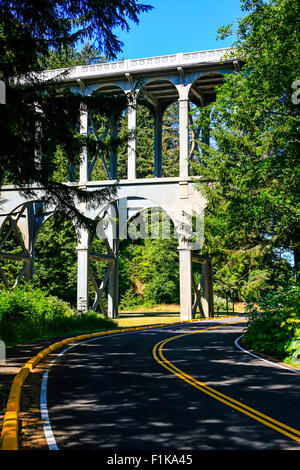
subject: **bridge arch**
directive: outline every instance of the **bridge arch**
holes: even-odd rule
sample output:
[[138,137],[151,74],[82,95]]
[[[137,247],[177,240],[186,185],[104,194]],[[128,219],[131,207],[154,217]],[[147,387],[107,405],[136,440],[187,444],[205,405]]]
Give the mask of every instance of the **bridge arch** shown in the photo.
[[[116,204],[120,206],[125,199],[150,201],[165,210],[173,221],[179,220],[183,211],[202,210],[206,204],[205,199],[194,189],[189,169],[190,146],[189,123],[189,105],[204,106],[214,100],[216,84],[221,84],[224,75],[238,69],[239,65],[236,59],[225,55],[228,51],[221,49],[217,50],[172,54],[167,56],[118,61],[118,62],[75,67],[59,78],[60,70],[42,72],[44,79],[56,76],[75,93],[90,95],[95,91],[110,93],[126,98],[123,109],[128,108],[127,115],[128,144],[125,152],[127,165],[118,184]],[[154,120],[154,178],[137,178],[137,144],[136,139],[137,107],[145,103],[156,116]],[[178,143],[179,165],[178,175],[166,178],[162,170],[161,121],[167,106],[178,102]],[[86,229],[80,228],[77,233],[78,271],[77,278],[78,310],[86,311],[88,294],[87,281],[90,261],[98,259],[96,254],[90,253],[90,235]],[[82,148],[78,176],[72,183],[91,191],[109,186],[121,176],[117,172],[117,158],[110,156],[108,167],[108,177],[95,181],[91,176],[94,156],[89,156],[86,148]],[[190,247],[182,241],[179,245],[179,256],[182,275],[180,279],[181,291],[181,319],[190,319],[192,310],[190,292],[192,255]],[[30,185],[29,189],[34,190],[34,197],[27,199],[16,187],[1,188],[1,195],[3,204],[0,208],[0,225],[5,221],[6,217],[19,207],[27,203],[30,208],[43,196],[43,189]],[[110,246],[107,255],[99,255],[101,259],[105,258],[110,268],[107,275],[110,300],[109,314],[113,316],[117,315],[116,275],[117,269],[116,257],[118,248],[116,243]],[[28,234],[30,249],[34,244],[35,236],[40,226],[49,216],[38,217],[32,210],[32,219],[24,217],[18,222],[21,227],[24,219],[28,221],[30,228],[23,228],[23,239]],[[89,135],[89,120],[87,108],[83,106],[80,110],[80,132],[84,135]],[[95,220],[98,214],[96,209],[79,204],[78,209],[83,211],[85,215]],[[95,286],[96,294],[96,303],[101,301],[101,286]],[[30,226],[30,220],[34,220],[34,224]],[[16,212],[12,217],[17,218]]]

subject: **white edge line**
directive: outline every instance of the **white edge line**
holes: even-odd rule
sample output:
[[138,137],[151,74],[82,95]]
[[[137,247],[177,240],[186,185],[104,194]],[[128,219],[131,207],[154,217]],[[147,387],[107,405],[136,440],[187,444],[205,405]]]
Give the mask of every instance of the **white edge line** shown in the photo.
[[243,334],[236,339],[234,343],[236,346],[238,348],[244,352],[260,360],[270,364],[274,366],[288,370],[295,373],[300,374],[300,371],[297,370],[271,361],[265,359],[261,357],[254,354],[240,346],[239,341],[243,336]]

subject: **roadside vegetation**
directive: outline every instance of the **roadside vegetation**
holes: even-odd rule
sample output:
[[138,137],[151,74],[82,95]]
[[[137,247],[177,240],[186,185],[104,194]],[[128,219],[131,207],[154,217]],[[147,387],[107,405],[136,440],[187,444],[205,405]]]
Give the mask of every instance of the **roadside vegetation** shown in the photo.
[[91,332],[116,328],[117,324],[114,321],[94,312],[89,312],[83,315],[79,315],[70,307],[68,303],[54,296],[48,295],[45,290],[28,285],[16,287],[13,291],[3,290],[0,291],[0,338],[8,345],[22,343],[38,339],[87,332]]
[[249,317],[249,321],[247,329],[242,341],[245,346],[249,347],[255,351],[271,356],[277,359],[291,364],[300,366],[300,287],[295,285],[276,292],[271,292],[259,299],[254,303],[250,303],[247,308]]

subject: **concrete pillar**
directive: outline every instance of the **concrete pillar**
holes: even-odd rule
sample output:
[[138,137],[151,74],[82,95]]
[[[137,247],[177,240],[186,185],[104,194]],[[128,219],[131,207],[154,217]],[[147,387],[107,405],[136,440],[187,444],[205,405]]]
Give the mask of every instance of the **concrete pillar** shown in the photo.
[[88,273],[89,267],[89,234],[86,228],[79,228],[78,231],[77,258],[77,308],[78,312],[83,313],[87,312],[89,307],[88,296],[88,281],[89,277]]
[[[110,150],[110,179],[114,180],[118,178],[118,161],[117,146],[113,144]],[[111,138],[114,139],[117,137],[117,122],[113,121],[111,125],[110,134],[111,132]]]
[[128,159],[127,176],[129,180],[136,179],[136,133],[137,111],[137,102],[136,98],[131,96],[129,101],[128,114],[128,130],[129,134],[128,147]]
[[189,127],[188,129],[189,123],[189,102],[188,97],[181,98],[180,96],[179,101],[179,176],[182,178],[188,178],[188,169],[189,147]]
[[[118,225],[116,220],[112,220],[109,225],[108,229],[106,230],[107,242],[109,246],[109,255],[115,257],[115,262],[111,264],[108,280],[108,306],[107,313],[109,318],[116,318],[118,315],[118,300],[119,295],[118,284],[118,262],[119,240],[119,234]],[[118,216],[117,212],[111,208],[110,215],[112,217],[117,218]]]
[[[41,118],[42,110],[39,105],[35,102],[35,147],[34,151],[35,169],[39,171],[40,171],[42,162],[42,150],[41,146],[42,128]],[[34,181],[31,182],[34,183]]]
[[203,290],[202,307],[203,305],[203,312],[205,317],[213,317],[214,312],[213,299],[213,289],[212,268],[211,264],[209,261],[201,265],[203,266],[202,267]]
[[183,248],[179,248],[179,262],[180,284],[180,317],[181,321],[192,320],[192,265],[191,250]]
[[33,206],[34,202],[30,204],[28,204],[25,210],[26,219],[26,233],[24,237],[24,242],[25,248],[31,258],[29,262],[24,262],[24,277],[26,282],[33,282],[34,266],[34,239],[36,222],[34,214]]
[[[83,146],[81,151],[80,158],[80,173],[79,171],[80,184],[85,184],[88,180],[88,158],[87,147]],[[86,105],[82,104],[81,103],[80,110],[80,132],[83,136],[87,137],[88,133],[88,111]]]
[[[77,310],[81,313],[86,313],[89,308],[88,295],[89,263],[89,234],[87,228],[79,228],[78,231],[77,258]],[[80,158],[79,184],[85,185],[89,178],[88,169],[89,171],[87,147],[83,146],[81,151]],[[87,137],[88,133],[88,110],[86,104],[81,104],[80,109],[80,134]],[[82,211],[84,212],[85,208],[83,206]]]
[[117,318],[118,316],[118,296],[119,292],[118,287],[118,257],[117,252],[115,258],[115,263],[112,263],[109,275],[108,282],[108,308],[107,313],[109,318]]
[[154,176],[157,177],[162,177],[162,113],[160,108],[156,106],[154,114]]

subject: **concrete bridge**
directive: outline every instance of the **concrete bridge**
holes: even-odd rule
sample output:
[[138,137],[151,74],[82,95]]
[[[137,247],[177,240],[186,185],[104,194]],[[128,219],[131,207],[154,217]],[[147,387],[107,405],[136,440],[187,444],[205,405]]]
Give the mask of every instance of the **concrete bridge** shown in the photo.
[[[116,198],[111,205],[91,209],[85,204],[78,204],[78,209],[93,220],[99,217],[116,216],[124,229],[131,218],[147,208],[160,208],[168,215],[180,232],[178,242],[180,282],[180,308],[182,320],[190,320],[195,314],[197,307],[208,317],[213,315],[213,301],[212,270],[210,260],[200,255],[201,239],[196,244],[188,242],[186,235],[189,231],[193,214],[203,214],[207,201],[196,188],[189,173],[189,107],[191,102],[198,107],[206,106],[215,99],[216,87],[222,84],[225,75],[237,69],[240,64],[227,56],[228,49],[214,50],[122,61],[85,66],[79,66],[66,70],[61,69],[44,71],[41,75],[44,80],[56,78],[60,80],[74,92],[89,95],[96,91],[126,96],[128,100],[128,127],[130,137],[128,143],[127,178],[118,180],[118,157],[116,149],[110,153],[110,167],[106,169],[107,179],[103,181],[91,181],[91,169],[86,148],[82,151],[78,181],[70,181],[65,184],[76,185],[89,191],[102,189],[118,183]],[[91,236],[87,229],[77,228],[78,243],[77,306],[79,311],[85,312],[89,308],[95,309],[99,306],[109,317],[116,317],[118,313],[118,256],[120,233],[120,225],[116,228],[111,221],[105,229],[107,253],[102,256],[90,252]],[[0,251],[0,258],[23,262],[23,268],[15,282],[16,286],[24,276],[28,282],[34,273],[34,247],[38,232],[43,223],[56,211],[55,207],[45,210],[41,206],[40,200],[43,195],[43,188],[33,184],[30,188],[34,194],[29,200],[16,186],[1,186],[0,227],[9,218],[11,222],[10,232],[15,231],[24,251],[17,255]],[[153,178],[137,179],[136,135],[137,111],[142,102],[150,109],[154,118],[154,149]],[[162,171],[162,118],[167,107],[176,101],[179,107],[179,174],[175,177],[164,178]],[[105,261],[107,265],[106,273],[100,285],[95,280],[91,265],[95,261]],[[80,114],[80,127],[82,135],[87,135],[89,128],[88,110],[82,107]],[[193,262],[202,263],[202,285],[196,285],[192,272]],[[95,301],[91,307],[88,303],[88,282],[90,278],[95,290]],[[106,312],[102,299],[106,284],[108,288],[108,308]],[[0,275],[5,285],[10,287],[3,271],[0,266]],[[108,130],[112,136],[115,131],[115,123],[111,122]],[[0,238],[0,250],[8,237],[8,233]]]

